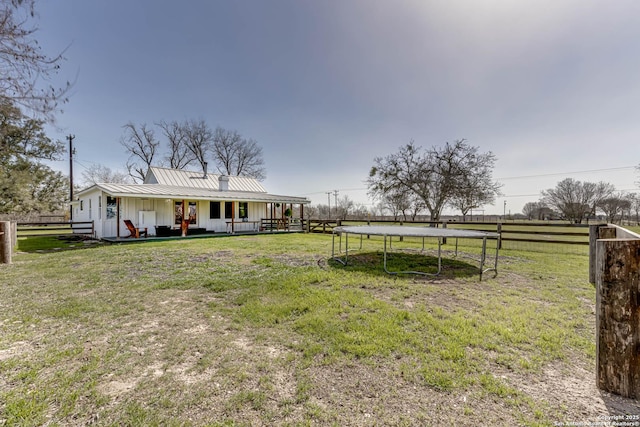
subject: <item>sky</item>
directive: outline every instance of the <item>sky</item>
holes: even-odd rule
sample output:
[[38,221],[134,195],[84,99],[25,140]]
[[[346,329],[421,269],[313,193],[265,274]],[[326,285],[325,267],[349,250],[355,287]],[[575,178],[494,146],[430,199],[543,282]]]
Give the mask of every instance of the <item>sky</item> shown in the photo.
[[[66,59],[56,79],[74,81],[69,100],[48,136],[61,140],[73,133],[75,149],[74,177],[95,163],[124,172],[128,155],[120,144],[125,123],[150,124],[162,120],[204,119],[212,128],[220,126],[256,140],[263,149],[267,177],[263,184],[270,193],[309,197],[313,204],[326,204],[329,191],[369,206],[376,202],[367,197],[367,177],[376,157],[388,156],[411,141],[422,147],[438,146],[463,138],[482,152],[492,152],[497,157],[493,177],[504,186],[494,205],[482,208],[485,214],[520,213],[525,203],[539,201],[540,193],[566,178],[592,182],[605,181],[626,192],[639,191],[640,121],[640,3],[635,0],[453,0],[441,1],[419,0],[224,0],[58,0],[37,2],[37,38],[47,54],[63,52]],[[69,169],[68,159],[53,166],[66,174]]]

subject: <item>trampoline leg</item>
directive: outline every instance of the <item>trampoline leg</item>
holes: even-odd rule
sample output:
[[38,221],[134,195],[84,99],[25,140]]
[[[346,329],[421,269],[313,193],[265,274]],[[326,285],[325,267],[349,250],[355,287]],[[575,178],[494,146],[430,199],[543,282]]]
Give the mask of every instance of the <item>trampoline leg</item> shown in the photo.
[[[339,258],[340,257],[335,255],[335,233],[333,233],[332,236],[332,259],[336,261],[341,263],[342,265],[346,265],[346,256],[344,261]],[[341,251],[341,234],[340,236],[340,253]]]

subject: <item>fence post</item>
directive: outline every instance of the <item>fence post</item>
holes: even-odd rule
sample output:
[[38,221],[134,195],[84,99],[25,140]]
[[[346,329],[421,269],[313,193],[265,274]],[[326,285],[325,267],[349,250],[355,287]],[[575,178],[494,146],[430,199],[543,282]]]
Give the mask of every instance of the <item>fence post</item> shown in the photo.
[[12,264],[12,242],[11,223],[8,221],[0,221],[0,264]]
[[12,252],[15,251],[15,250],[17,246],[17,221],[12,221],[11,224],[12,247]]
[[639,335],[640,328],[639,293],[638,286],[640,282],[640,239],[599,239],[596,243],[596,372],[597,386],[602,389],[629,398],[640,398],[640,355],[637,350],[640,342]]
[[501,223],[497,223],[497,230],[496,230],[499,236],[498,239],[497,246],[498,244],[498,249],[501,250],[502,248],[502,225]]
[[598,239],[612,239],[616,238],[616,228],[600,224],[589,225],[589,281],[592,285],[596,283],[596,243]]
[[[442,221],[442,228],[445,229],[447,228],[447,223],[446,221]],[[447,244],[447,240],[446,237],[442,239],[442,244]]]

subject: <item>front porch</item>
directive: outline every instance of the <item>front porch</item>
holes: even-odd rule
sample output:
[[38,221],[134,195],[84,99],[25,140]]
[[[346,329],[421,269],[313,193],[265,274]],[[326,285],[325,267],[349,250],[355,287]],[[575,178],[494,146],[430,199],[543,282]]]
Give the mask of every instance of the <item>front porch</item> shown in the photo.
[[266,235],[275,234],[303,233],[304,229],[289,229],[287,230],[245,230],[247,231],[237,230],[233,233],[227,232],[221,232],[209,231],[199,232],[195,234],[188,234],[185,236],[177,235],[163,236],[151,235],[148,237],[142,237],[138,238],[132,237],[118,237],[116,236],[102,237],[101,240],[109,243],[126,243],[168,241],[172,240],[225,237],[234,236]]

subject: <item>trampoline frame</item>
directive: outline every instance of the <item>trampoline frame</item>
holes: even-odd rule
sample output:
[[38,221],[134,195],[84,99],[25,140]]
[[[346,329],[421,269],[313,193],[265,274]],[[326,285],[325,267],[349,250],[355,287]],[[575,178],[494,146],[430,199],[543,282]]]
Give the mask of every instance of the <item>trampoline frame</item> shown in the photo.
[[[482,239],[482,248],[479,263],[479,277],[481,282],[483,273],[493,271],[497,277],[498,256],[500,233],[483,232],[474,230],[425,227],[387,226],[377,226],[363,225],[361,226],[341,226],[333,228],[332,241],[332,259],[347,266],[349,250],[348,243],[350,234],[360,235],[360,250],[362,249],[363,235],[372,235],[383,236],[384,243],[383,250],[383,267],[385,272],[392,275],[405,274],[411,274],[429,276],[438,276],[442,271],[442,245],[446,238],[456,238],[455,256],[458,256],[458,238]],[[425,238],[437,238],[438,244],[438,267],[437,272],[433,273],[418,271],[390,271],[387,267],[387,238],[389,238],[389,247],[392,248],[392,236],[403,237],[415,237],[422,238],[422,252],[425,250]],[[485,268],[487,252],[486,245],[487,239],[497,239],[493,267]],[[339,243],[338,254],[342,254],[342,234],[345,234],[345,242],[344,261],[335,251],[335,235],[339,236]]]

